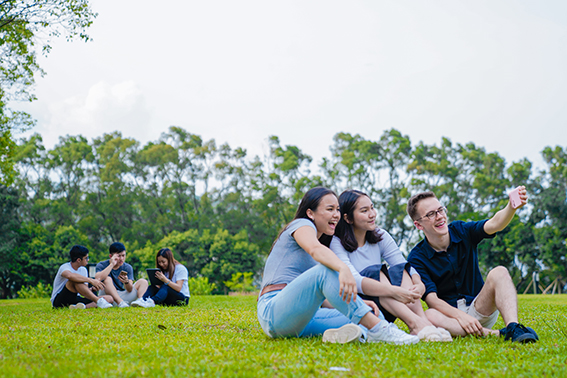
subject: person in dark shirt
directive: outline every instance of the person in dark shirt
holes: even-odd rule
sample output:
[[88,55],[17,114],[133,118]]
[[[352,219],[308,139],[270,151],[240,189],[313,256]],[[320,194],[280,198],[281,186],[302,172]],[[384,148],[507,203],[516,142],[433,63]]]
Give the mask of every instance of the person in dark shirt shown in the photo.
[[[425,238],[413,248],[407,260],[419,273],[426,289],[423,297],[429,308],[426,312],[427,317],[435,326],[441,326],[450,331],[453,336],[501,334],[507,340],[518,342],[532,342],[538,340],[538,336],[532,329],[519,324],[516,288],[506,267],[499,266],[491,270],[484,281],[479,269],[477,250],[477,246],[484,238],[491,238],[509,224],[516,211],[509,202],[505,208],[499,211],[490,219],[477,222],[452,221],[449,225],[446,209],[439,201],[433,192],[425,192],[412,196],[408,202],[407,211],[417,229],[423,231]],[[499,331],[492,330],[500,312],[506,327]],[[525,205],[528,197],[524,186],[520,190],[521,207]]]

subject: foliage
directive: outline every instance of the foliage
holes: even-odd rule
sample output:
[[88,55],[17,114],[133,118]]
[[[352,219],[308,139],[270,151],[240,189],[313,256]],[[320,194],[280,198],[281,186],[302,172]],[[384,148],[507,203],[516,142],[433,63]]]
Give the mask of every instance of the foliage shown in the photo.
[[13,159],[15,147],[12,138],[15,132],[32,127],[35,123],[27,113],[10,110],[6,103],[11,100],[22,100],[31,101],[36,99],[31,90],[36,72],[43,76],[44,72],[38,64],[36,48],[39,44],[44,56],[50,52],[52,39],[61,36],[69,40],[78,37],[86,41],[90,39],[85,30],[91,26],[96,14],[91,11],[88,0],[0,0],[0,74],[0,183],[10,184],[14,181]]
[[17,293],[17,297],[22,299],[45,298],[50,298],[52,293],[53,287],[49,284],[45,285],[40,281],[36,286],[22,287]]
[[[565,315],[566,295],[531,295],[519,297],[520,320],[538,332],[541,341],[534,344],[519,345],[506,342],[500,337],[454,339],[453,343],[421,343],[405,346],[366,343],[338,344],[323,344],[320,337],[276,339],[268,339],[259,326],[256,314],[256,298],[252,296],[197,296],[191,298],[189,306],[177,307],[75,310],[52,310],[48,300],[16,300],[0,301],[0,370],[5,377],[70,377],[83,376],[96,377],[111,376],[134,377],[214,377],[219,376],[242,377],[319,377],[323,376],[374,377],[500,377],[567,376],[567,319]],[[88,351],[88,360],[97,363],[84,363],[77,358],[77,351]],[[331,367],[344,367],[348,372],[333,371]],[[494,328],[504,327],[500,318]],[[397,320],[398,325],[405,330],[405,326]],[[122,337],[116,336],[119,329]]]
[[210,295],[216,288],[216,284],[212,283],[209,283],[209,279],[206,277],[190,277],[188,281],[189,290],[191,295],[200,295],[198,296],[206,295]]
[[243,273],[239,272],[234,274],[233,274],[230,280],[224,282],[225,286],[229,289],[234,292],[246,293],[247,292],[252,292],[256,289],[253,283],[253,272],[247,272]]
[[81,135],[61,137],[53,148],[46,149],[39,134],[19,141],[14,158],[19,175],[10,188],[13,230],[10,237],[19,247],[8,252],[14,255],[9,261],[10,291],[3,292],[3,297],[12,297],[20,286],[51,283],[58,265],[66,260],[69,243],[84,244],[90,249],[92,262],[105,259],[110,242],[121,241],[127,246],[129,263],[137,270],[155,266],[155,255],[160,248],[169,247],[189,271],[191,277],[206,277],[215,286],[214,293],[228,293],[226,283],[238,272],[261,273],[262,265],[278,232],[292,219],[303,193],[315,185],[327,185],[339,193],[349,187],[369,193],[378,212],[377,224],[391,234],[406,254],[421,237],[405,212],[407,198],[420,191],[433,190],[447,207],[450,220],[484,220],[506,205],[508,191],[521,184],[528,188],[530,202],[496,238],[484,241],[479,248],[480,269],[485,273],[499,264],[508,268],[519,287],[526,284],[534,271],[548,270],[542,277],[542,284],[547,285],[557,276],[567,278],[567,197],[566,148],[558,146],[542,151],[547,166],[537,173],[532,172],[532,164],[525,159],[509,164],[500,156],[472,143],[456,144],[443,137],[438,144],[412,143],[409,137],[394,129],[385,130],[378,140],[369,140],[360,135],[339,133],[334,136],[330,157],[319,163],[320,175],[311,173],[312,158],[293,145],[282,145],[276,135],[269,138],[269,150],[265,156],[248,157],[245,150],[202,138],[177,126],[173,126],[157,140],[144,145],[117,132],[105,134],[90,141]]

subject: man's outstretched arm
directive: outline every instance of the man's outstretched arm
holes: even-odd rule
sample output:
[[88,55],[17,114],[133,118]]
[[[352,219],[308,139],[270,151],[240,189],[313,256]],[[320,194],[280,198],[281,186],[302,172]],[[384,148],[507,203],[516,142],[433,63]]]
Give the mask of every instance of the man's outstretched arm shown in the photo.
[[[487,234],[491,235],[504,229],[510,222],[515,214],[517,209],[514,209],[509,201],[505,208],[499,211],[490,219],[484,224],[484,230]],[[528,197],[526,190],[524,186],[520,186],[519,192],[521,204],[518,208],[523,207],[527,202]]]

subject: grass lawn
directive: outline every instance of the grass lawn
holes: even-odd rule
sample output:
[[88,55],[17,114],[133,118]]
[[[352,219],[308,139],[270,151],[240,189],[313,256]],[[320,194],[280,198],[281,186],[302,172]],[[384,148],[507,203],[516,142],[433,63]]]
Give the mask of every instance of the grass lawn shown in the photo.
[[[123,377],[298,376],[352,377],[357,376],[390,377],[423,376],[470,377],[567,376],[567,295],[519,295],[521,321],[538,332],[540,339],[538,343],[523,345],[504,342],[502,338],[460,338],[451,343],[421,343],[409,346],[397,346],[381,344],[323,344],[320,337],[305,339],[270,339],[260,330],[255,313],[256,298],[252,296],[193,296],[187,308],[144,308],[75,310],[52,310],[48,300],[0,300],[0,377],[97,377],[116,376]],[[494,328],[504,327],[501,318]]]

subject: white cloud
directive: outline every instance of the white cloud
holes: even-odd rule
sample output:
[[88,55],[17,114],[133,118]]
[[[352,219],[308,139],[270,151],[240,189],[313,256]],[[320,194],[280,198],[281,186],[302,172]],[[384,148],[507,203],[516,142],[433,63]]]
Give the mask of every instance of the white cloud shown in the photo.
[[140,141],[145,141],[150,138],[154,138],[149,127],[151,115],[142,92],[135,81],[126,81],[114,84],[102,81],[97,83],[91,87],[86,95],[73,96],[51,103],[43,117],[42,125],[45,145],[49,147],[59,140],[51,140],[60,135],[82,135],[90,139],[118,130],[126,137],[132,137]]

